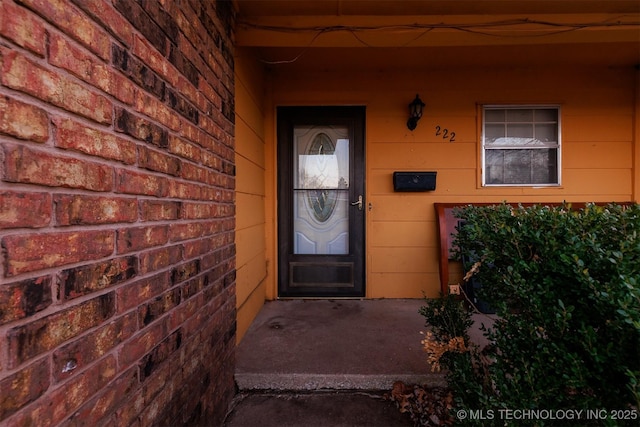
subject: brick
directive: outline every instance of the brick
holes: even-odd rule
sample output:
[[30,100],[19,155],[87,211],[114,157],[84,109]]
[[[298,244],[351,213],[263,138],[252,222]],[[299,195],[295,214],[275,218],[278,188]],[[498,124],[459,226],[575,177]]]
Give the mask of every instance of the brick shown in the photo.
[[204,147],[204,148],[208,148],[201,143],[203,133],[198,127],[187,121],[183,121],[180,128],[180,135],[184,138],[195,143]]
[[198,185],[192,183],[182,182],[174,180],[169,182],[168,195],[169,197],[179,199],[202,199],[202,187]]
[[181,202],[158,200],[142,200],[139,202],[140,210],[140,219],[143,221],[152,221],[175,220],[179,218],[179,213],[181,209]]
[[10,322],[28,317],[48,307],[52,304],[52,296],[51,287],[52,281],[50,276],[35,277],[37,278],[26,279],[18,282],[6,284],[0,286],[0,325]]
[[[206,98],[206,97],[199,89],[195,89],[197,90],[195,104],[199,110],[201,115],[211,115],[213,111],[216,111],[216,108],[210,100]],[[184,96],[188,96],[187,94]]]
[[174,135],[170,135],[168,142],[168,149],[170,153],[175,154],[183,158],[199,163],[202,157],[201,148],[192,143],[188,142],[181,138]]
[[222,101],[220,96],[217,90],[211,85],[216,83],[215,82],[211,82],[202,78],[199,83],[199,88],[198,86],[199,91],[211,104],[212,108],[220,109]]
[[67,39],[56,33],[50,34],[49,51],[49,62],[54,66],[66,69],[74,75],[88,83],[115,97],[126,104],[131,105],[134,99],[135,86],[128,80],[119,73],[111,68],[105,63]]
[[109,86],[109,78],[108,67],[103,63],[101,59],[81,48],[78,45],[56,32],[51,32],[49,36],[48,51],[48,59],[50,64],[68,71],[77,77],[103,90]]
[[173,246],[169,247],[164,247],[139,254],[140,266],[140,273],[144,274],[166,268],[179,262],[183,259],[181,246]]
[[180,119],[171,109],[160,101],[160,100],[148,95],[141,91],[140,90],[135,98],[134,108],[140,113],[149,116],[170,129],[174,131],[178,131],[180,127]]
[[138,315],[138,321],[141,326],[147,326],[157,319],[161,317],[166,313],[181,303],[181,292],[179,288],[173,288],[167,292],[140,306],[137,311]]
[[48,117],[45,111],[39,108],[19,101],[9,97],[0,95],[0,133],[16,137],[17,138],[41,143],[47,141],[49,137],[48,121]]
[[[204,256],[201,261],[201,267],[203,271],[207,271],[219,265],[230,256],[227,252],[227,248],[222,248],[224,249],[219,249],[211,251],[210,253]],[[210,282],[215,280],[215,278],[210,278]]]
[[108,387],[102,390],[97,396],[86,403],[74,413],[72,417],[64,425],[68,427],[95,425],[102,421],[102,425],[112,425],[104,422],[116,410],[120,404],[126,400],[134,400],[130,398],[136,394],[136,390],[139,386],[138,371],[137,367],[128,370],[123,373]]
[[184,283],[181,287],[181,296],[183,302],[191,298],[201,292],[208,284],[208,278],[205,276],[200,276],[195,278]]
[[117,303],[118,313],[122,313],[127,311],[144,303],[152,298],[156,297],[169,288],[169,278],[168,273],[164,272],[147,278],[123,285],[116,290]]
[[140,146],[138,149],[138,165],[142,168],[174,176],[180,176],[181,163],[178,158],[161,152],[149,149],[148,147]]
[[221,171],[223,162],[219,157],[211,153],[207,152],[203,152],[202,155],[202,163],[206,166],[212,169],[217,171]]
[[180,172],[180,176],[184,179],[197,182],[202,182],[209,183],[209,174],[211,173],[209,169],[194,165],[194,164],[183,162],[181,166]]
[[133,83],[128,79],[112,69],[110,69],[110,85],[107,91],[117,99],[128,105],[132,105],[135,99],[139,96],[138,91]]
[[107,386],[108,383],[116,377],[117,371],[116,359],[112,356],[106,356],[81,374],[76,376],[65,382],[63,386],[56,389],[51,394],[51,400],[53,403],[51,421],[54,425],[58,425],[65,418],[83,405],[94,396],[97,391]]
[[113,65],[116,69],[121,71],[134,82],[142,88],[154,95],[159,99],[163,96],[165,88],[165,82],[152,70],[144,63],[131,55],[127,50],[114,43],[112,46],[112,57]]
[[79,114],[99,123],[108,124],[112,123],[112,105],[108,99],[89,90],[85,87],[68,79],[29,60],[15,51],[11,51],[3,55],[2,83],[8,87],[34,96],[46,102],[51,103],[68,111]]
[[[180,305],[169,313],[169,328],[172,329],[182,327],[186,337],[192,334],[192,330],[186,329],[189,324],[189,319],[197,315],[197,314],[204,306],[204,296],[202,293],[198,293],[191,295],[186,294],[183,289],[182,301]],[[202,280],[198,279],[188,282],[189,283],[204,283],[204,277]],[[197,288],[194,286],[189,288],[189,290]]]
[[44,394],[34,404],[29,407],[19,411],[11,417],[6,420],[6,424],[10,426],[22,426],[26,427],[37,426],[52,426],[53,403],[47,394]]
[[[198,70],[188,58],[182,53],[181,48],[176,45],[170,45],[168,59],[176,68],[180,72],[196,87],[198,87],[199,80],[200,76]],[[196,55],[192,55],[193,58]]]
[[229,272],[224,278],[224,284],[225,288],[229,288],[235,285],[236,273],[235,269],[234,271]]
[[98,2],[82,0],[72,0],[74,4],[95,18],[106,28],[127,46],[131,46],[133,39],[133,30],[126,20],[112,7],[110,3]]
[[166,49],[166,38],[163,31],[142,8],[135,0],[114,0],[113,3],[115,8],[136,28],[146,37],[157,50],[164,54]]
[[133,198],[99,197],[83,195],[63,195],[54,195],[55,208],[57,224],[61,226],[119,223],[125,222],[129,223],[137,221],[138,216],[137,200]]
[[[161,416],[164,408],[171,403],[166,400],[166,394],[175,395],[176,383],[182,377],[182,373],[172,368],[171,364],[167,363],[156,367],[151,378],[147,378],[141,391],[147,404],[140,415],[140,425],[149,425],[152,418]],[[165,424],[170,420],[162,418]],[[137,370],[142,371],[139,365]]]
[[117,172],[116,183],[116,191],[120,193],[146,195],[160,197],[166,197],[169,192],[169,181],[165,178],[154,175],[135,172],[127,170],[120,170]]
[[56,156],[48,152],[38,151],[22,146],[4,146],[5,162],[4,181],[46,185],[44,186],[79,188],[96,191],[108,191],[112,189],[113,183],[113,171],[109,166],[88,162],[73,158]]
[[0,15],[2,15],[2,19],[0,19],[0,34],[16,43],[20,46],[29,50],[43,57],[45,52],[45,45],[46,41],[45,30],[42,20],[35,16],[23,7],[19,7],[10,1],[3,1],[0,5]]
[[137,260],[134,256],[129,256],[64,270],[58,275],[58,288],[60,293],[59,300],[70,300],[74,298],[114,286],[130,279],[137,275]]
[[178,266],[172,269],[171,274],[171,282],[175,285],[185,281],[199,274],[200,270],[200,261],[196,259]]
[[54,348],[68,340],[92,328],[101,324],[115,314],[115,296],[113,292],[98,297],[26,324],[14,327],[7,332],[8,350],[9,359],[8,364],[10,369],[14,368],[28,360]]
[[163,31],[169,39],[169,40],[175,44],[178,42],[178,37],[180,33],[180,29],[177,24],[172,15],[168,13],[162,8],[169,6],[158,2],[145,1],[141,3],[144,10],[151,18]]
[[115,242],[113,231],[109,230],[101,231],[81,231],[61,233],[24,234],[5,236],[1,242],[6,254],[6,260],[5,275],[8,277],[31,271],[35,271],[47,268],[59,266],[76,262],[87,261],[102,258],[112,254]]
[[161,226],[154,226],[118,229],[117,234],[117,249],[118,253],[125,253],[162,245],[168,242],[168,227],[163,225]]
[[[136,427],[141,426],[139,418],[139,415],[143,410],[145,406],[145,395],[141,392],[143,389],[131,394],[129,398],[124,400],[124,402],[115,410],[115,422],[109,425],[124,426],[129,426]],[[134,371],[138,371],[137,366]]]
[[232,162],[224,162],[223,165],[223,173],[230,176],[235,177],[236,173],[235,164]]
[[215,248],[210,239],[199,239],[194,241],[190,241],[183,244],[184,248],[184,258],[189,259],[197,257],[205,254],[211,250]]
[[0,229],[23,228],[37,228],[44,227],[50,224],[52,213],[51,195],[47,193],[28,193],[8,191],[2,191],[0,194]]
[[178,329],[165,339],[149,353],[143,357],[139,364],[140,371],[139,375],[142,382],[158,369],[159,366],[181,347],[182,341],[182,331]]
[[55,146],[66,149],[82,152],[90,155],[119,161],[126,164],[134,164],[136,161],[136,144],[133,142],[109,133],[87,127],[79,123],[69,119],[55,118],[53,122],[55,126]]
[[199,237],[203,232],[203,224],[195,222],[191,222],[187,223],[176,223],[170,225],[169,234],[169,238],[171,242],[177,242],[194,238]]
[[216,152],[215,150],[219,150],[220,148],[216,143],[216,141],[221,141],[221,129],[220,120],[216,118],[216,112],[212,110],[212,113],[208,116],[203,115],[200,119],[200,128],[205,132],[213,137],[213,140],[209,142],[207,146],[211,148]]
[[207,43],[207,39],[208,35],[199,18],[198,13],[199,8],[197,3],[191,2],[191,7],[182,7],[178,4],[172,2],[164,5],[166,10],[175,20],[182,33],[182,36],[194,44],[200,44]]
[[6,418],[31,402],[39,398],[49,388],[50,382],[50,366],[47,359],[43,359],[24,368],[15,373],[0,380],[0,397],[0,421]]
[[225,188],[224,182],[225,184],[226,177],[208,168],[204,168],[206,173],[203,177],[202,181],[209,185],[214,186]]
[[222,232],[226,231],[225,219],[214,219],[214,220],[202,223],[203,227],[203,231],[202,236],[210,236],[215,234],[219,234]]
[[23,4],[38,13],[54,25],[84,45],[101,58],[105,60],[109,60],[109,49],[110,39],[107,33],[98,26],[85,14],[65,0],[18,0]]
[[217,216],[217,205],[209,203],[196,203],[184,202],[182,206],[182,217],[185,219],[204,219],[213,218]]
[[230,124],[235,124],[236,120],[236,108],[235,103],[232,98],[228,98],[222,101],[222,115],[228,120]]
[[192,123],[197,124],[199,123],[199,113],[197,109],[188,101],[182,96],[174,90],[168,87],[167,86],[164,96],[163,101],[171,108],[176,111]]
[[70,377],[83,370],[92,363],[102,357],[134,334],[137,329],[137,319],[135,314],[131,314],[120,317],[92,332],[54,351],[53,356],[53,376],[56,382],[62,381]]
[[177,83],[179,74],[175,72],[175,68],[170,63],[164,55],[155,49],[153,47],[148,41],[136,35],[132,47],[131,52],[145,64],[149,66],[158,76],[166,81],[174,87]]
[[135,363],[150,351],[168,335],[167,325],[165,321],[161,321],[154,323],[129,339],[122,345],[118,354],[119,366],[125,369]]
[[122,132],[135,138],[146,142],[161,148],[166,148],[168,145],[168,132],[159,126],[154,124],[149,121],[134,115],[125,109],[120,108],[116,108],[116,118],[115,127],[116,131]]

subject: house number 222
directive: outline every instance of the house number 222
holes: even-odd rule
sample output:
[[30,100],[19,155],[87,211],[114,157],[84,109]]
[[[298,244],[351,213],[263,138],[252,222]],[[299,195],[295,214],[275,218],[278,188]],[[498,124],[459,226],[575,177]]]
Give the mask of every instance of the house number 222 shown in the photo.
[[456,133],[452,131],[450,131],[446,128],[442,129],[440,125],[435,127],[436,130],[435,135],[438,136],[442,135],[443,140],[444,139],[449,139],[450,142],[454,142],[455,140]]

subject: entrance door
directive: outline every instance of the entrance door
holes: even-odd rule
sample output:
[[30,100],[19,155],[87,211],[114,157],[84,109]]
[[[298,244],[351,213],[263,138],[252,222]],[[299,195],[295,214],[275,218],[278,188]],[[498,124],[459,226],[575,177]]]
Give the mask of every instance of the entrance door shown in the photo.
[[279,107],[278,112],[278,181],[279,297],[364,297],[364,127],[365,107]]

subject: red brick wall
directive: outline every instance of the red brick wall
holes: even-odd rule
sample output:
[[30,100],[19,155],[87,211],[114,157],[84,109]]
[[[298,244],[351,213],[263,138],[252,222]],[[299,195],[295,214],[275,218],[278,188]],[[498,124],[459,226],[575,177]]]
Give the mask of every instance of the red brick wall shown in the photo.
[[207,0],[160,1],[114,0],[0,0],[0,242],[3,250],[0,271],[0,425],[146,425],[219,424],[233,395],[235,328],[234,161],[233,10],[230,2]]

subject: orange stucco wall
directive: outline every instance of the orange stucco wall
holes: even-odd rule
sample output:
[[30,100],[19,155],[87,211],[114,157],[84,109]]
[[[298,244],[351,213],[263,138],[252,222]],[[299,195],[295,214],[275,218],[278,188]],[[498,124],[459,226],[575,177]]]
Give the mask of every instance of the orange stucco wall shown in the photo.
[[[276,297],[276,275],[275,184],[277,173],[275,143],[274,110],[279,105],[366,105],[366,125],[366,204],[372,204],[366,215],[366,298],[418,298],[437,295],[439,290],[437,234],[433,202],[540,201],[625,201],[637,199],[638,151],[633,149],[638,133],[637,71],[631,68],[538,66],[533,68],[433,69],[340,69],[333,66],[331,71],[300,70],[285,64],[264,71],[262,66],[252,69],[264,76],[264,109],[255,113],[257,122],[263,121],[264,136],[254,136],[253,150],[260,146],[265,159],[238,160],[238,291],[240,304],[244,276],[241,272],[243,260],[251,255],[243,243],[241,222],[256,224],[256,233],[264,227],[265,247],[258,259],[267,265],[264,277],[259,293],[269,299]],[[482,104],[556,104],[561,107],[562,163],[562,185],[558,187],[534,188],[530,187],[482,188],[480,167],[481,109]],[[394,193],[391,173],[403,170],[437,171],[437,189],[427,193]],[[407,106],[417,92],[426,104],[423,117],[413,133],[406,128]],[[242,191],[250,178],[254,185],[265,183],[263,194],[256,188],[253,198],[264,197],[265,210],[254,209]],[[435,133],[436,125],[456,132],[456,142],[444,140]],[[244,87],[238,85],[236,106],[240,116],[243,109]],[[240,154],[245,124],[237,120],[237,138]],[[242,74],[243,64],[236,62],[237,74]],[[248,102],[259,100],[257,91]],[[243,168],[254,170],[245,176]]]

